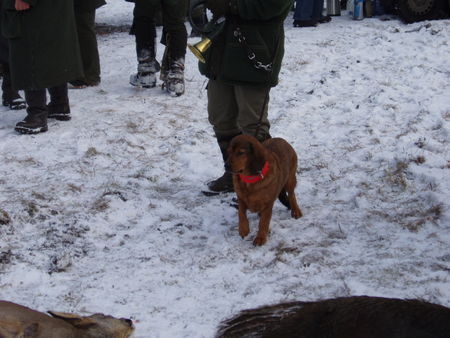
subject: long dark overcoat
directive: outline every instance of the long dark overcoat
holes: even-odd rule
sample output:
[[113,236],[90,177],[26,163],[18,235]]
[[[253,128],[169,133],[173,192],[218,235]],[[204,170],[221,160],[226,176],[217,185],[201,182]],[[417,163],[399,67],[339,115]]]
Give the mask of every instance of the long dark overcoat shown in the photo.
[[[0,62],[3,63],[9,63],[9,48],[7,39],[3,37],[0,30]],[[0,0],[0,10],[2,5],[3,0]],[[2,16],[0,14],[0,28],[1,26],[1,18]]]
[[106,4],[107,3],[103,0],[73,0],[74,2],[75,10],[77,10],[81,12],[88,12],[96,9]]
[[2,34],[9,39],[12,84],[15,89],[33,90],[53,87],[78,78],[83,77],[79,47],[75,24],[73,0],[23,0],[31,5],[30,10],[20,11],[15,11],[15,0],[3,0],[2,21]]

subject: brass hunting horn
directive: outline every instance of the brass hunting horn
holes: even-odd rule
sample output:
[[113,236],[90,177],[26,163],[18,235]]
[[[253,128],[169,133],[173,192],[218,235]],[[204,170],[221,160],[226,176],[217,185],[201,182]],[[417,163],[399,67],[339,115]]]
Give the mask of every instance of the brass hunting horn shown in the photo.
[[202,15],[206,18],[206,0],[192,0],[190,6],[188,15],[188,19],[193,29],[201,33],[202,35],[202,40],[193,45],[188,44],[188,46],[191,51],[202,63],[206,62],[205,58],[205,54],[208,49],[211,45],[215,37],[219,35],[223,29],[225,22],[225,17],[223,16],[216,18],[214,18],[210,21],[206,21],[202,27],[198,26],[193,18],[193,14],[197,11],[201,11]]

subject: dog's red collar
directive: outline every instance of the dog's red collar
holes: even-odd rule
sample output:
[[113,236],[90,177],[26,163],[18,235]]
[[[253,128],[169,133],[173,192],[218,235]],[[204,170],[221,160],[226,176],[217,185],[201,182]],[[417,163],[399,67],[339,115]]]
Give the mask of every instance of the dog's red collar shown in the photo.
[[255,183],[261,181],[265,176],[269,170],[269,163],[270,162],[266,161],[262,169],[260,174],[255,176],[247,176],[240,174],[239,175],[240,179],[245,183]]

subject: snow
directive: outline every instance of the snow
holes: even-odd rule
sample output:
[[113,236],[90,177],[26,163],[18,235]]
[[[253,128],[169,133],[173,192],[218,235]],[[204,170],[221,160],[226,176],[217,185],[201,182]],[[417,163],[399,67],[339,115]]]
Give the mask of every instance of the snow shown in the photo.
[[[0,297],[43,311],[51,310],[89,314],[98,312],[134,319],[136,325],[135,338],[213,337],[219,322],[243,309],[290,300],[311,300],[350,295],[365,295],[423,299],[450,307],[450,143],[450,20],[423,22],[406,25],[394,18],[384,21],[376,18],[353,21],[344,11],[342,16],[315,28],[293,28],[291,16],[286,21],[286,51],[280,84],[271,91],[270,107],[271,135],[287,139],[299,155],[297,198],[305,217],[295,221],[280,203],[275,204],[268,243],[262,247],[252,247],[258,216],[250,215],[251,234],[243,241],[237,231],[237,210],[232,207],[234,194],[206,198],[201,192],[207,181],[222,174],[221,159],[206,112],[206,80],[199,74],[195,57],[188,51],[186,63],[186,94],[174,99],[158,88],[138,91],[127,83],[136,66],[134,38],[125,32],[99,36],[103,83],[98,87],[69,91],[73,118],[70,122],[49,121],[49,132],[35,136],[17,135],[12,128],[26,113],[0,108],[0,207],[12,220],[0,226]],[[111,1],[97,12],[97,22],[118,25],[131,24],[132,3]],[[159,44],[158,59],[164,50]]]

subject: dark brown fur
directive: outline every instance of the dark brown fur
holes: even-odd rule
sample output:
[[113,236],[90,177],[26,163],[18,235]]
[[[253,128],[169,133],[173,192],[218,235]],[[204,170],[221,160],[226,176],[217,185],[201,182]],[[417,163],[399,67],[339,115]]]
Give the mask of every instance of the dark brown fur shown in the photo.
[[[253,244],[259,246],[265,244],[267,240],[273,205],[277,198],[290,209],[292,217],[298,219],[302,214],[295,196],[297,161],[297,156],[294,149],[282,138],[271,138],[262,143],[252,136],[246,135],[239,135],[233,139],[228,150],[228,163],[233,173],[233,184],[238,198],[239,214],[239,234],[243,238],[249,234],[249,222],[246,214],[247,210],[259,213],[260,219],[258,232]],[[239,174],[250,176],[259,174],[266,161],[269,161],[270,168],[263,180],[255,183],[246,183],[241,181]]]
[[243,311],[238,316],[223,322],[216,337],[222,338],[343,338],[450,338],[450,309],[443,306],[429,303],[418,300],[406,300],[361,296],[353,297],[332,299],[315,302],[292,302]]

